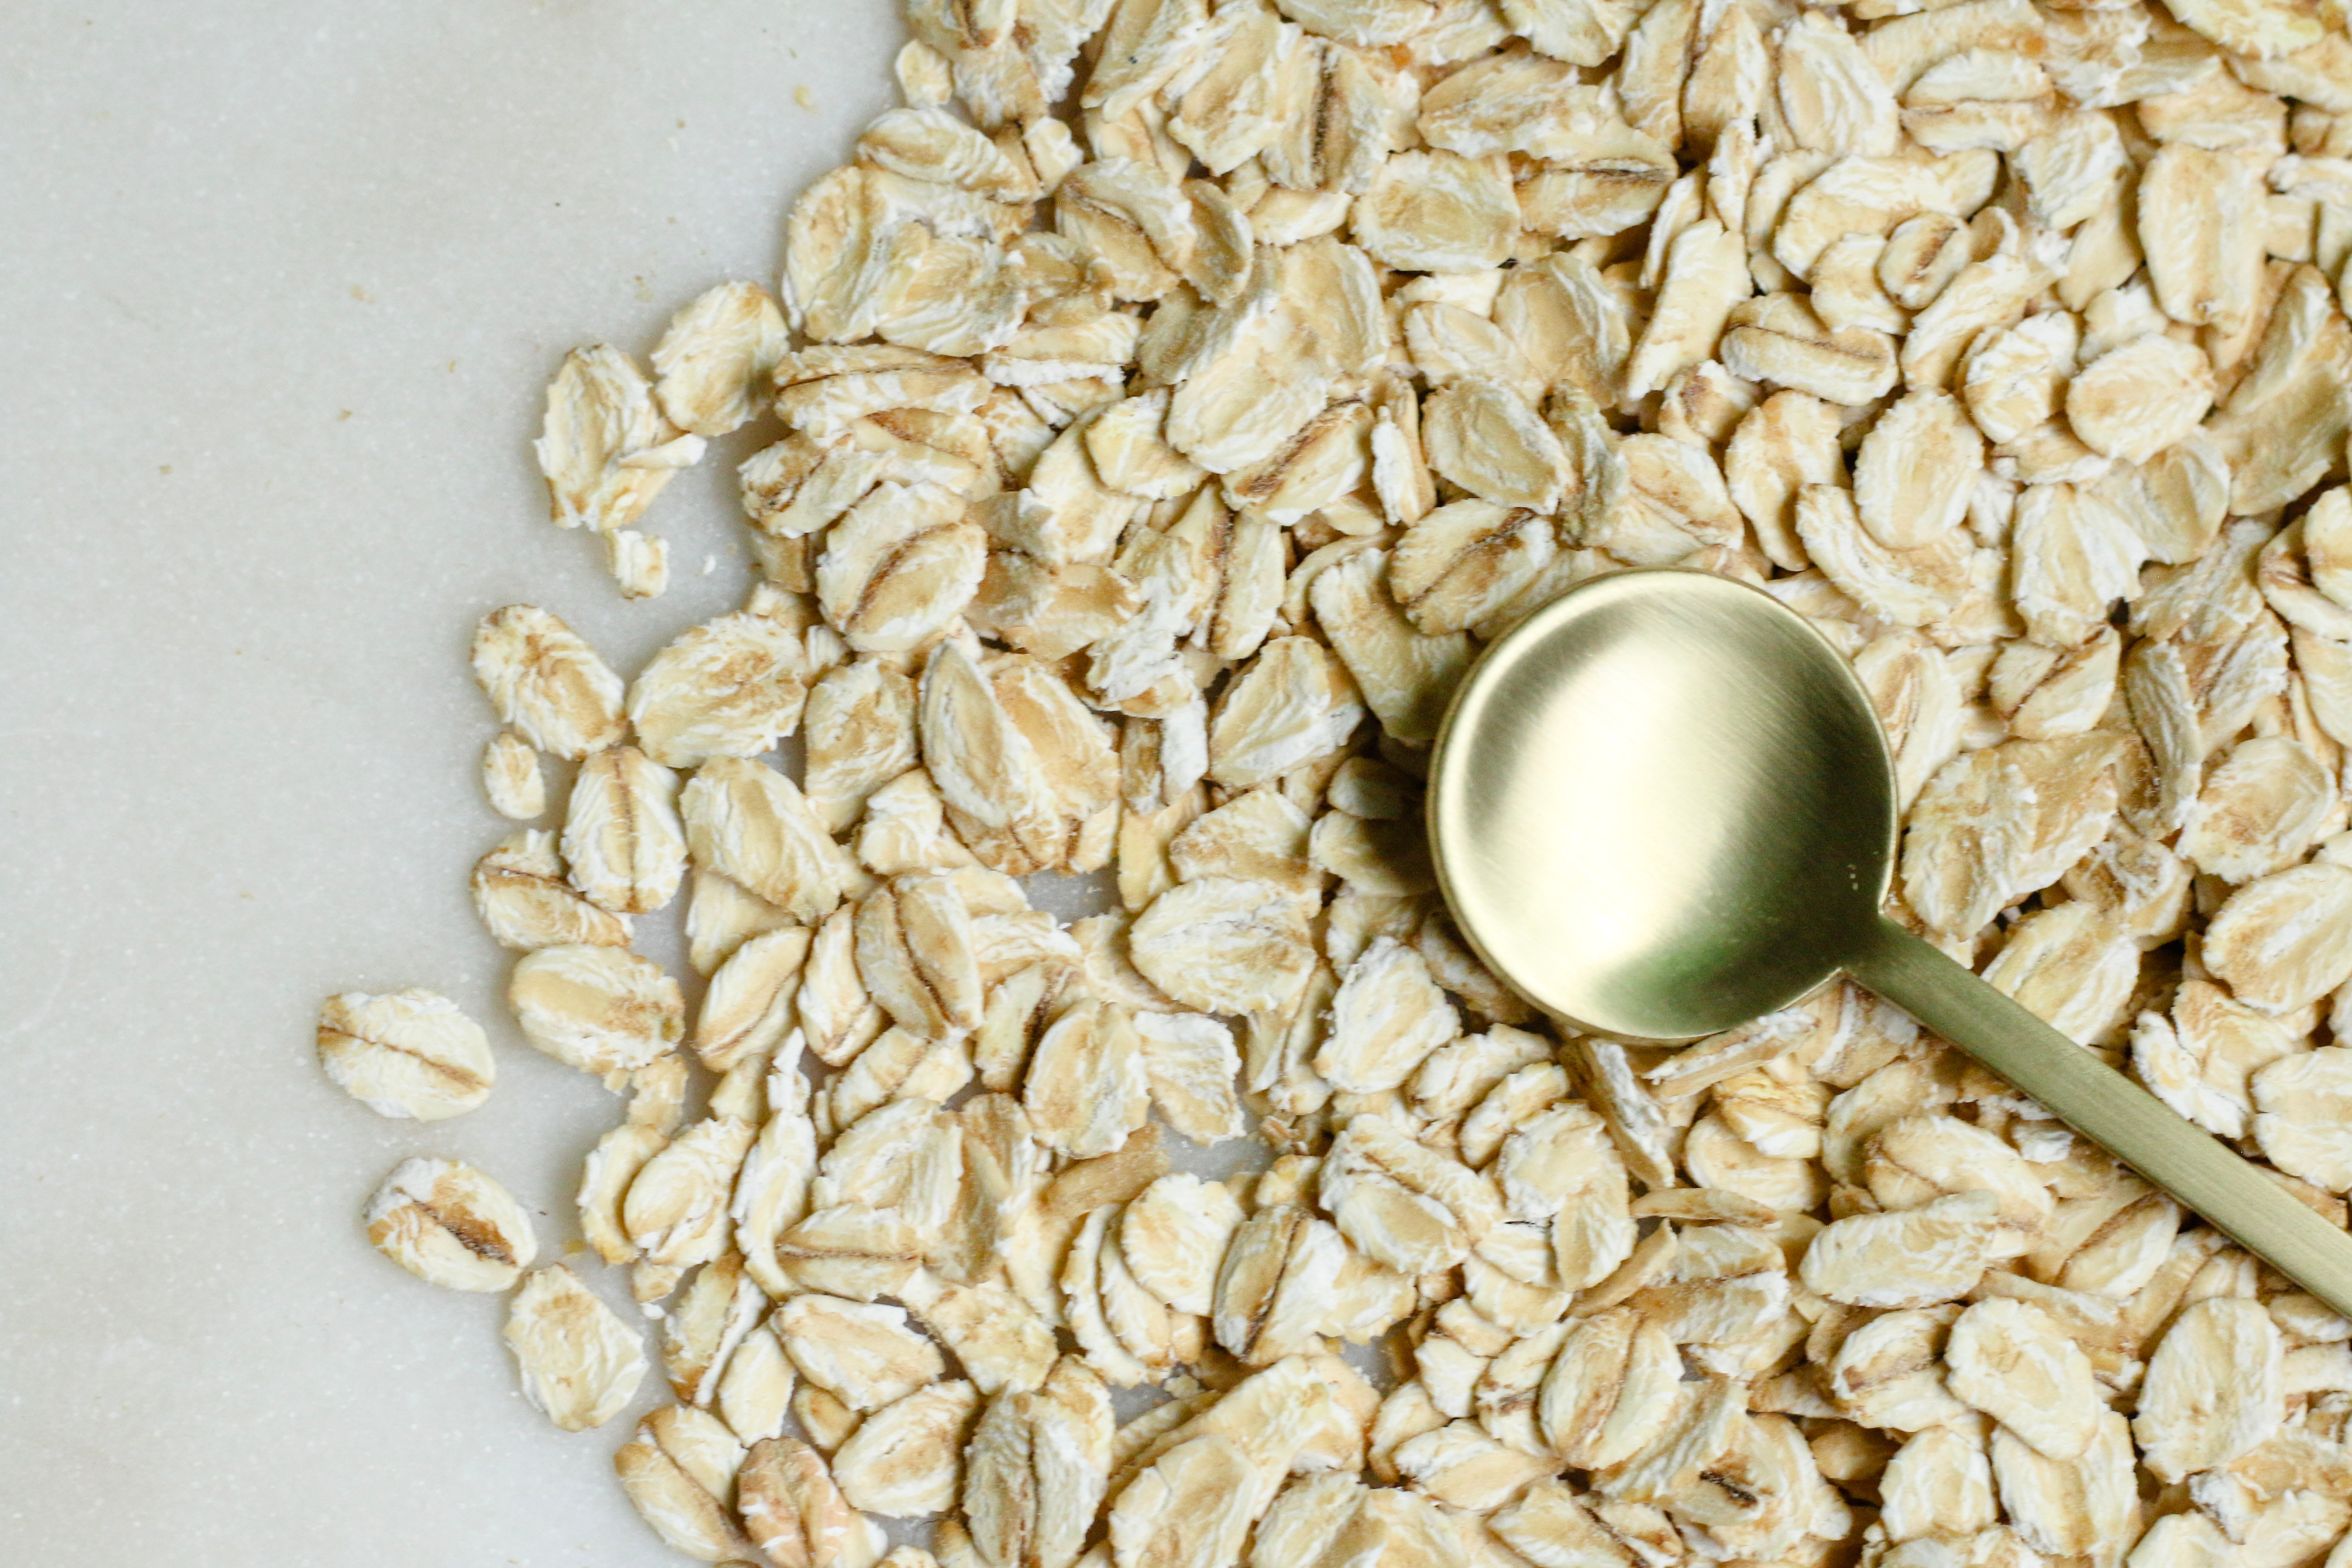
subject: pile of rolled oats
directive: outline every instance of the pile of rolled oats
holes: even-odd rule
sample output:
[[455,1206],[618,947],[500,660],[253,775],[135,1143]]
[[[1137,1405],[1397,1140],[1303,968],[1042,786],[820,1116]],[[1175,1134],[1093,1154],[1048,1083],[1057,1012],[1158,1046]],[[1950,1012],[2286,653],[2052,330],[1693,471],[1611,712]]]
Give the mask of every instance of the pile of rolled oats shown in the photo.
[[[1578,580],[1670,563],[1759,583],[1848,651],[1889,730],[1906,816],[1895,913],[2343,1223],[2351,1162],[2352,921],[2344,745],[2352,742],[2352,46],[2337,0],[916,0],[893,109],[790,212],[781,298],[733,283],[688,305],[643,368],[602,345],[564,362],[538,448],[560,524],[593,530],[626,595],[658,594],[667,553],[638,524],[671,473],[756,417],[782,428],[740,470],[760,582],[740,611],[685,630],[627,685],[553,614],[517,605],[481,623],[474,668],[504,724],[484,768],[499,811],[539,820],[545,756],[573,765],[561,827],[520,830],[473,870],[524,1038],[626,1096],[581,1178],[580,1233],[652,1317],[673,1394],[615,1456],[622,1484],[652,1529],[692,1558],[868,1568],[901,1521],[895,1568],[1669,1568],[1680,1563],[2289,1568],[2328,1553],[2352,1523],[2352,1327],[1889,1007],[1847,985],[1676,1053],[1562,1035],[1481,969],[1438,907],[1420,819],[1425,747],[1475,649]],[[479,1170],[412,1159],[367,1210],[376,1245],[436,1284],[513,1293],[507,1333],[530,1400],[570,1431],[627,1407],[647,1366],[639,1331],[561,1263],[538,1269],[523,1210]],[[486,1037],[443,998],[415,991],[330,1002],[320,1047],[334,1080],[386,1115],[452,1116],[490,1092]],[[681,907],[700,1000],[631,946],[635,920]],[[1021,879],[1102,870],[1118,908],[1065,924]],[[798,779],[763,758],[797,735]]]

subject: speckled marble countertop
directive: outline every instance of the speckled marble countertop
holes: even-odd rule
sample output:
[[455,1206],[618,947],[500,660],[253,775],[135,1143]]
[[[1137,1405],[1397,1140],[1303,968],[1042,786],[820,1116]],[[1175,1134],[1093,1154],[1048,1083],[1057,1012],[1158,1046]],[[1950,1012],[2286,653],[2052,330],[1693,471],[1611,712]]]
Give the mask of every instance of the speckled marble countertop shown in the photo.
[[[475,757],[492,727],[464,660],[474,619],[517,597],[557,609],[625,671],[684,624],[731,605],[748,583],[730,489],[741,434],[662,497],[648,525],[672,539],[675,586],[649,606],[620,602],[582,537],[551,530],[528,453],[545,380],[572,344],[605,339],[643,354],[674,307],[726,278],[772,279],[783,206],[887,102],[899,23],[887,1],[378,0],[370,5],[17,0],[0,61],[0,331],[12,372],[0,433],[0,1563],[413,1568],[676,1563],[627,1510],[606,1463],[627,1425],[567,1436],[523,1404],[498,1333],[502,1302],[425,1288],[371,1252],[355,1215],[377,1179],[412,1152],[480,1159],[565,1237],[576,1163],[615,1110],[597,1085],[521,1047],[498,1001],[505,966],[467,904],[466,869],[505,829],[479,798]],[[418,984],[446,991],[493,1029],[501,1080],[484,1110],[435,1128],[381,1121],[317,1072],[310,1033],[322,994]]]

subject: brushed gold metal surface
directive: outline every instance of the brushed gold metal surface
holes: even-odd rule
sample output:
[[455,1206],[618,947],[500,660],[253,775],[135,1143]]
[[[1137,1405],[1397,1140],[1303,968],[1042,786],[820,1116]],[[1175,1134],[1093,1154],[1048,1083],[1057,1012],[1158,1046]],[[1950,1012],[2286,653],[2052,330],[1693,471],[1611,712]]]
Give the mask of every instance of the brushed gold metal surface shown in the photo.
[[1882,917],[1845,967],[1854,980],[1889,999],[2019,1089],[2336,1310],[2352,1317],[2352,1237],[2295,1199],[2256,1167],[2174,1112],[2142,1087],[2072,1041],[1930,944]]
[[1433,754],[1426,814],[1440,883],[1463,935],[1498,976],[1574,1031],[1667,1044],[1715,1033],[1793,1003],[1841,972],[1898,1005],[2333,1307],[2352,1316],[2352,1237],[2295,1200],[2263,1173],[1945,954],[1883,916],[1897,831],[1891,756],[1867,698],[1843,657],[1801,617],[1759,590],[1725,578],[1668,569],[1618,573],[1580,584],[1492,645],[1457,691]]
[[1427,805],[1440,881],[1464,931],[1494,969],[1538,1005],[1582,1031],[1661,1040],[1705,1036],[1796,1001],[1836,972],[1885,893],[1896,824],[1892,765],[1869,700],[1836,650],[1805,622],[1759,591],[1727,579],[1676,571],[1635,571],[1594,579],[1545,607],[1494,645],[1459,689],[1435,750]]

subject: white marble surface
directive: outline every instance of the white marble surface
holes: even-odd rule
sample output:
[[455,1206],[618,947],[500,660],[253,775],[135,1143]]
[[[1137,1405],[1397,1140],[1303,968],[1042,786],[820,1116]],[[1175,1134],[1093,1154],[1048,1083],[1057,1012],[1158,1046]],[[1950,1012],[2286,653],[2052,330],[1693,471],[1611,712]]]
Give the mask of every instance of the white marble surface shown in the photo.
[[[518,597],[556,608],[626,671],[679,626],[730,605],[748,583],[729,483],[747,432],[661,498],[648,524],[673,539],[677,584],[650,605],[619,601],[581,537],[550,529],[528,450],[544,381],[571,345],[604,338],[643,354],[672,308],[722,279],[772,277],[783,205],[887,102],[899,23],[887,0],[386,0],[320,5],[284,0],[13,0],[0,69],[0,336],[11,372],[0,434],[0,710],[8,752],[0,780],[0,1563],[307,1568],[674,1563],[618,1496],[607,1462],[627,1425],[567,1436],[524,1405],[498,1334],[502,1302],[414,1282],[367,1247],[355,1215],[377,1179],[410,1152],[478,1158],[567,1238],[576,1162],[615,1111],[601,1088],[521,1047],[498,1000],[506,962],[477,927],[464,891],[468,864],[506,830],[479,798],[475,757],[493,727],[464,663],[473,620]],[[492,1029],[501,1077],[483,1110],[433,1128],[381,1120],[330,1087],[315,1067],[310,1027],[322,994],[409,984],[444,989]]]

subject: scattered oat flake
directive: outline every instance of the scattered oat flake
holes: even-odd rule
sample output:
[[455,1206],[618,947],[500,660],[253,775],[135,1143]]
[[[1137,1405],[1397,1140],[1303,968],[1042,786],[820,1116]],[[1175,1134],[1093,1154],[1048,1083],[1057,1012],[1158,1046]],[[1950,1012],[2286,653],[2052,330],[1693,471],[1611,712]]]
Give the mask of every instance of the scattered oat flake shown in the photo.
[[321,1007],[318,1033],[320,1058],[330,1079],[372,1110],[388,1117],[438,1121],[470,1110],[487,1100],[495,1078],[495,1061],[483,1031],[450,1000],[433,992],[412,988],[378,996],[349,992],[330,998]]
[[515,1356],[526,1397],[562,1431],[583,1431],[609,1422],[634,1396],[647,1367],[639,1336],[567,1267],[556,1263],[530,1274],[511,1301],[502,1337]]
[[516,1200],[486,1173],[467,1164],[422,1157],[406,1160],[385,1179],[367,1205],[364,1221],[370,1240],[392,1260],[426,1282],[468,1291],[499,1291],[512,1284],[535,1256],[536,1244],[529,1218]]

